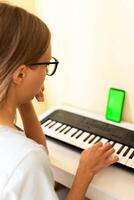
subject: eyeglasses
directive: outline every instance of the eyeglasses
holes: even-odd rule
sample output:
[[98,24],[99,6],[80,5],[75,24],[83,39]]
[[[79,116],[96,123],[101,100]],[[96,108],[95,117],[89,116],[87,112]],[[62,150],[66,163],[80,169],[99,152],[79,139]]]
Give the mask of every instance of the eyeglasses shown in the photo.
[[29,66],[44,65],[46,68],[47,66],[47,74],[48,76],[52,76],[56,71],[57,67],[59,63],[59,61],[54,57],[52,57],[50,62],[43,62],[33,63],[29,64]]

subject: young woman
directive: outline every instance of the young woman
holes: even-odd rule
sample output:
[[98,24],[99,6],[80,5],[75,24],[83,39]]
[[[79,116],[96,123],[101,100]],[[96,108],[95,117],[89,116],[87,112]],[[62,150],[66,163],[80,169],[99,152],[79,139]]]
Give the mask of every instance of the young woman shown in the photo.
[[[0,161],[0,200],[54,200],[58,199],[54,190],[54,181],[51,173],[47,150],[47,147],[43,132],[34,110],[31,100],[35,97],[39,101],[44,101],[43,91],[44,89],[43,83],[46,75],[53,75],[59,62],[51,56],[50,32],[45,23],[35,16],[20,8],[4,3],[0,3]],[[118,160],[118,156],[113,156],[114,150],[109,143],[103,145],[100,141],[91,148],[87,149],[82,152],[78,168],[71,188],[66,200],[83,200],[88,186],[97,172],[106,167],[114,163]],[[24,132],[17,130],[14,124],[16,109],[19,110],[24,126]],[[51,63],[53,58],[53,64]]]

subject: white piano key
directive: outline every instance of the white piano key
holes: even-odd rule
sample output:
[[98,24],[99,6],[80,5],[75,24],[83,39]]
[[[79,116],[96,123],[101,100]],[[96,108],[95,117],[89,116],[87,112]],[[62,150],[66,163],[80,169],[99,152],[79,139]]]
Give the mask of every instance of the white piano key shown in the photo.
[[[85,147],[85,143],[83,141],[89,135],[89,133],[87,133],[80,130],[78,131],[78,133],[76,133],[76,135],[72,138],[73,140],[72,141],[74,142],[74,145],[77,145],[80,148],[82,149],[88,148],[91,145],[87,143]],[[84,147],[82,147],[82,143],[84,145]],[[80,135],[80,137],[76,138],[78,136]],[[82,134],[81,133],[82,133]],[[81,135],[80,134],[81,134]],[[84,143],[84,144],[83,143]]]
[[96,136],[93,134],[87,139],[86,143],[90,143],[90,141]]
[[50,121],[52,122],[48,124],[44,127],[46,127],[50,128],[48,127],[52,125],[56,122],[54,121]]
[[[74,136],[77,140],[79,137],[83,132],[82,130],[77,131],[79,132]],[[78,138],[77,139],[77,137],[78,137]]]
[[126,165],[130,167],[132,166],[134,157],[132,158],[131,159],[131,154],[133,154],[134,153],[134,149],[132,147],[131,152],[131,153],[128,160],[127,159]]
[[98,136],[96,136],[94,140],[90,143],[91,145],[96,143],[97,140],[101,138]]
[[103,138],[99,141],[102,142],[104,144],[108,142],[108,139]]
[[59,132],[67,126],[64,124],[63,123],[63,127],[62,125],[58,130],[55,131],[58,132]]
[[83,132],[81,136],[77,139],[79,143],[79,146],[84,149],[88,148],[90,145],[88,143],[84,142],[84,139],[89,136],[90,133],[86,132]]
[[121,162],[126,165],[127,165],[128,159],[129,161],[129,156],[131,155],[134,150],[132,147],[127,154],[128,155],[124,156],[124,160]]
[[47,126],[50,128],[52,128],[56,123],[56,121],[53,121],[53,123]]
[[49,127],[44,127],[44,133],[49,136],[60,140],[63,141],[67,142],[66,141],[64,136],[61,131],[60,133],[59,130],[62,130],[60,129],[64,127],[65,127],[65,126],[61,124],[63,126],[59,129],[56,131],[54,130],[61,125],[59,124],[61,123],[58,123],[54,125],[56,127],[47,128]]
[[134,170],[134,158],[132,158],[132,164],[131,166]]
[[117,152],[120,148],[122,145],[123,144],[117,143],[116,142],[113,148],[115,149],[115,153],[117,153]]
[[88,142],[93,139],[95,135],[93,134],[92,133],[86,141],[84,141],[84,143],[82,145],[84,149],[91,147],[92,145],[92,144]]
[[79,138],[79,142],[80,140],[83,144],[84,140],[85,138],[86,140],[86,136],[87,137],[91,134],[87,132],[83,132],[81,136]]
[[70,138],[70,136],[76,132],[77,131],[79,130],[75,128],[73,128],[65,135]]
[[53,128],[51,127],[50,129],[50,126],[56,123],[55,121],[51,121],[51,123],[45,126],[44,127],[44,123],[42,126],[44,130],[48,130]]
[[110,143],[112,146],[114,143],[114,141],[110,140],[112,141],[107,142]]
[[43,126],[45,126],[51,122],[53,121],[49,119],[50,120],[47,120],[44,124],[43,122]]
[[[63,134],[72,127],[68,126],[61,132]],[[67,133],[66,132],[66,134],[67,134]]]
[[63,124],[59,123],[58,121],[55,125],[50,128],[50,129],[54,131]]
[[133,163],[133,159],[128,159],[126,163],[126,166],[131,167],[132,167]]
[[64,134],[65,141],[76,146],[77,146],[77,141],[75,140],[78,140],[74,137],[76,136],[72,137],[72,136],[74,133],[78,131],[78,129],[74,128],[73,128],[66,134]]
[[81,133],[80,129],[79,131],[71,135],[71,138],[74,142],[75,140],[75,144],[77,142],[76,139],[77,141],[76,137]]
[[77,136],[83,132],[80,130],[73,136],[71,136],[72,140],[72,141],[76,142],[74,143],[75,145],[78,141],[78,139],[76,139]]
[[127,149],[128,147],[126,145],[118,155],[119,159],[119,162],[122,163],[124,162],[124,158],[123,155]]
[[53,123],[52,119],[51,122],[50,122],[43,126],[47,127],[51,124]]
[[79,130],[78,130],[72,134],[71,137],[74,137],[78,135]]
[[71,127],[69,126],[67,126],[62,132],[62,133],[66,134],[70,131],[68,130],[71,130]]

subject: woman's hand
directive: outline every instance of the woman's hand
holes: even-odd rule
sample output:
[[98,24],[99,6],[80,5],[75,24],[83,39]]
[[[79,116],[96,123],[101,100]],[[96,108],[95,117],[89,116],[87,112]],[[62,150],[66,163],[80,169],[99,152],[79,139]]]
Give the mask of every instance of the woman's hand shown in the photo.
[[110,143],[107,143],[103,145],[100,141],[92,146],[93,147],[87,149],[82,152],[80,160],[78,169],[79,173],[79,176],[81,173],[82,178],[85,178],[87,182],[89,177],[90,180],[91,175],[91,173],[93,177],[96,173],[97,173],[102,169],[118,161],[118,157],[114,155],[115,150],[112,147]]
[[35,96],[35,99],[36,97],[37,101],[42,102],[44,101],[44,94],[43,93],[44,89],[44,85],[43,85]]

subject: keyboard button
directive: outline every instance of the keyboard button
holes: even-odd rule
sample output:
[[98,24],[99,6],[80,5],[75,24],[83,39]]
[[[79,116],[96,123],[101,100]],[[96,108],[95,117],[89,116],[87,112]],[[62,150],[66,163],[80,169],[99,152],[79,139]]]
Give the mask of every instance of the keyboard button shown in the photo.
[[89,138],[87,142],[90,143],[94,140],[96,136],[93,134],[89,137]]
[[75,138],[75,142],[78,138],[78,135],[79,137],[82,133],[82,132],[80,129],[74,136]]
[[128,147],[126,145],[118,155],[119,157],[119,162],[123,164],[125,161],[125,157],[123,157],[123,155],[127,149]]
[[66,134],[73,128],[69,126],[64,130],[64,134]]
[[134,151],[133,151],[129,158],[132,159],[133,159],[134,155]]
[[117,154],[120,154],[124,147],[124,145],[120,145],[122,146],[118,149]]
[[51,128],[56,124],[55,120],[53,123],[48,126],[50,128]]
[[73,135],[78,129],[74,128],[71,128],[71,131],[70,129],[66,135],[67,138],[70,138],[72,134]]
[[132,159],[128,159],[126,163],[125,162],[126,166],[131,167],[132,167],[133,161]]
[[60,133],[65,130],[65,128],[68,126],[64,125],[63,124],[63,128],[62,126],[59,131]]
[[51,128],[54,132],[58,127],[62,126],[62,124],[58,122]]
[[76,130],[71,136],[72,137],[74,137],[76,134],[77,133],[80,131],[77,129]]
[[99,141],[102,142],[104,144],[108,142],[108,139],[103,138]]
[[116,154],[117,152],[120,148],[121,148],[122,144],[118,143],[115,143],[114,147],[115,151]]
[[95,142],[94,144],[98,143],[99,141],[100,143],[101,137],[98,136],[98,138]]
[[61,132],[66,126],[67,125],[62,124],[62,125],[54,131],[58,132]]
[[90,133],[88,134],[87,135],[83,140],[83,142],[86,142],[91,135]]
[[55,127],[55,131],[57,131],[64,125],[63,124],[59,125],[56,129]]
[[79,146],[83,148],[84,149],[88,148],[90,146],[86,141],[85,139],[88,137],[89,139],[90,133],[86,132],[83,132],[81,136],[78,138],[79,144]]
[[126,157],[126,156],[128,153],[130,149],[130,147],[126,147],[128,148],[126,150],[122,156],[125,157]]
[[94,144],[101,138],[98,136],[94,137],[96,138],[89,144]]
[[133,158],[133,162],[131,166],[134,170],[134,160]]
[[52,120],[48,119],[50,120],[48,120],[44,123],[42,124],[45,126],[46,126],[52,122]]
[[47,127],[51,126],[54,122],[55,121],[51,121],[51,122],[44,126]]
[[[124,164],[128,166],[129,165],[129,158],[132,153],[134,150],[133,148],[130,148],[124,159],[123,165]],[[130,158],[130,160],[131,160],[131,159]],[[128,162],[128,165],[127,164]]]
[[77,134],[76,139],[78,139],[83,133],[84,132],[80,130],[78,136]]

